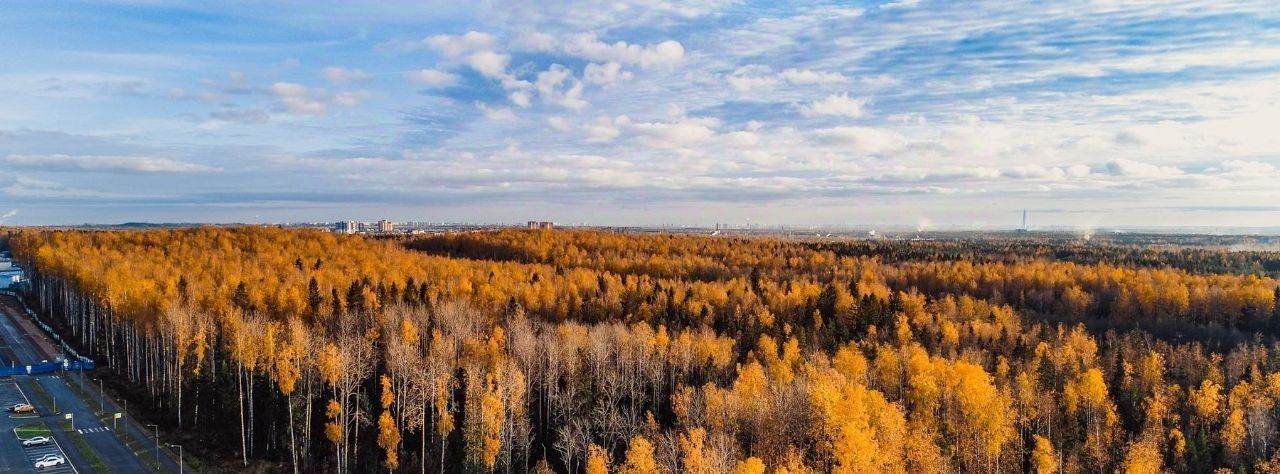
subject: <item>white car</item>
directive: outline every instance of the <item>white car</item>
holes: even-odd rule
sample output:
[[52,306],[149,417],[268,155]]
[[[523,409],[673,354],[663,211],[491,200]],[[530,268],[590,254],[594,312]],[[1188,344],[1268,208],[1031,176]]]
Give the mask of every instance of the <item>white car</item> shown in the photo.
[[28,413],[34,411],[34,407],[32,405],[24,403],[20,403],[12,406],[9,410],[16,413]]
[[47,444],[52,441],[50,437],[44,436],[36,436],[22,441],[22,445],[25,447],[36,446]]
[[61,465],[66,463],[66,459],[62,456],[54,454],[49,454],[34,463],[34,467],[38,469]]

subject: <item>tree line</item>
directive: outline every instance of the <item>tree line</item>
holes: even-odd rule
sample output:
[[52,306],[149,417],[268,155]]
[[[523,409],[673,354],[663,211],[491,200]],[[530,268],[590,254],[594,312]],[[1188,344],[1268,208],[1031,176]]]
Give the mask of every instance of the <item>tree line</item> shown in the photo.
[[[22,231],[12,241],[15,256],[32,269],[32,297],[82,345],[138,388],[153,414],[176,432],[206,437],[210,451],[236,452],[240,467],[257,463],[297,472],[530,472],[986,472],[1209,471],[1219,468],[1264,472],[1280,468],[1280,357],[1272,340],[1280,291],[1271,277],[1110,262],[1081,263],[1034,257],[1013,260],[901,258],[848,253],[803,242],[576,231],[494,231],[385,242],[313,231],[246,227],[132,231]],[[1189,337],[1217,329],[1251,336],[1222,343]],[[1171,336],[1144,328],[1172,324],[1189,333]],[[1094,323],[1119,320],[1135,323],[1123,330]]]

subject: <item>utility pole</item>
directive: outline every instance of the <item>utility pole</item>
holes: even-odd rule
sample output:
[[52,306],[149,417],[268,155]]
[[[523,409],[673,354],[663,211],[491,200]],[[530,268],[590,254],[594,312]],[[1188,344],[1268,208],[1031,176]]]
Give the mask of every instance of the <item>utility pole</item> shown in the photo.
[[148,424],[147,426],[154,428],[155,432],[155,441],[156,463],[157,469],[161,468],[160,459],[160,454],[158,436],[158,425],[154,424]]
[[172,448],[177,448],[179,451],[179,474],[183,474],[184,469],[183,464],[184,466],[183,459],[183,450],[181,445],[170,444],[166,445]]

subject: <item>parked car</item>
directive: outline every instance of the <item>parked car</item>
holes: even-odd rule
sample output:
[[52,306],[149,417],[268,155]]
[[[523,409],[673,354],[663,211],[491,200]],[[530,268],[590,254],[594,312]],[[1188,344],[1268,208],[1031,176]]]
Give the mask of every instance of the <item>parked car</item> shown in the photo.
[[24,403],[20,403],[12,406],[9,410],[15,413],[29,413],[34,412],[35,409],[32,405]]
[[51,442],[51,438],[44,436],[36,436],[22,441],[22,445],[26,447],[43,445]]
[[56,466],[66,464],[66,460],[63,456],[55,454],[49,454],[34,462],[34,467],[38,469]]

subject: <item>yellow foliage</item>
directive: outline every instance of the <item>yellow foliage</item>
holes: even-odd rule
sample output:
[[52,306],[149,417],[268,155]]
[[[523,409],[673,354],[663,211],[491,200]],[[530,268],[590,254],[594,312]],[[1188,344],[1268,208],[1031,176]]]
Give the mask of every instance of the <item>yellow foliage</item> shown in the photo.
[[1244,414],[1240,409],[1235,409],[1228,414],[1220,432],[1220,437],[1224,454],[1229,461],[1233,462],[1239,462],[1243,454],[1247,432],[1244,420]]
[[714,471],[708,463],[703,451],[705,440],[707,434],[705,430],[701,428],[694,428],[687,433],[680,436],[678,442],[682,455],[681,460],[684,472],[692,474],[713,474]]
[[1031,457],[1032,470],[1037,474],[1053,474],[1058,472],[1058,461],[1057,456],[1050,441],[1042,436],[1034,435],[1034,448]]
[[1157,440],[1149,436],[1144,437],[1131,444],[1124,458],[1120,471],[1126,474],[1159,474],[1162,470],[1163,461]]
[[380,377],[381,392],[380,401],[381,407],[385,410],[391,407],[391,406],[395,400],[395,395],[392,390],[392,384],[391,380],[388,376],[384,375]]
[[1222,398],[1221,387],[1211,380],[1206,379],[1201,382],[1199,388],[1191,388],[1188,392],[1188,402],[1193,409],[1194,413],[1199,420],[1206,423],[1213,423],[1217,421],[1221,410]]
[[624,464],[618,471],[619,474],[657,474],[661,472],[654,457],[654,449],[652,445],[648,440],[641,436],[636,436],[631,439],[628,447]]
[[325,434],[327,439],[335,444],[339,444],[343,437],[343,430],[341,424],[334,422],[325,423]]
[[833,460],[833,470],[837,472],[876,472],[901,470],[904,457],[903,449],[906,433],[905,418],[898,406],[887,401],[881,393],[867,388],[856,382],[848,382],[835,371],[822,374],[810,381],[809,392],[810,402],[823,421],[817,436],[824,453]]
[[608,456],[604,449],[597,445],[593,444],[588,447],[588,455],[585,470],[585,474],[608,474]]
[[755,457],[751,457],[745,460],[739,461],[735,464],[732,474],[764,474],[766,470],[766,467],[764,463],[760,458]]
[[395,470],[399,466],[398,457],[398,447],[401,437],[400,433],[391,416],[387,411],[383,411],[378,418],[378,445],[384,449],[386,457],[386,464],[391,470]]

